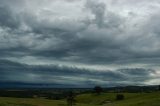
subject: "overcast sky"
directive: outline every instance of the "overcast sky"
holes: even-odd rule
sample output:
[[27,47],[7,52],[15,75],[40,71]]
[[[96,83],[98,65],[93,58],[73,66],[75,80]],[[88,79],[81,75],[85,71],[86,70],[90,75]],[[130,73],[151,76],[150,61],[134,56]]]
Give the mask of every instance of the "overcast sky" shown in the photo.
[[0,0],[0,77],[0,82],[44,83],[55,84],[82,86],[91,85],[117,86],[120,85],[147,85],[160,84],[160,15],[160,0]]

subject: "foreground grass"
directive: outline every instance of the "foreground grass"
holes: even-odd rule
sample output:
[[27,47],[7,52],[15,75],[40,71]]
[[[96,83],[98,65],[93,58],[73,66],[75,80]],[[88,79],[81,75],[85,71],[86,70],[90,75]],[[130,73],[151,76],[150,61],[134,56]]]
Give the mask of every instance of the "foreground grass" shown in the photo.
[[160,92],[156,93],[149,93],[138,95],[133,98],[129,98],[121,102],[122,101],[116,102],[115,101],[116,106],[160,106]]
[[118,101],[114,98],[116,98],[116,94],[114,93],[104,93],[100,95],[88,94],[79,95],[77,98],[77,101],[80,103],[93,104],[104,106],[160,106],[160,92],[156,92],[152,93],[124,93],[122,94],[126,97],[124,98],[126,99]]
[[[100,95],[90,94],[84,94],[77,96],[76,101],[77,99],[77,105],[75,106],[160,106],[160,92],[155,92],[153,93],[122,93],[125,95],[125,99],[120,101],[115,100],[116,96],[116,93],[104,93]],[[4,97],[0,97],[0,106],[66,106],[66,101],[64,100],[50,100],[38,98],[33,99],[25,98],[16,98]]]
[[[67,106],[66,103],[66,101],[60,100],[51,100],[37,98],[35,99],[30,98],[32,99],[26,98],[16,98],[4,97],[0,97],[0,106]],[[91,105],[81,103],[77,103],[77,105],[75,106],[89,106]]]

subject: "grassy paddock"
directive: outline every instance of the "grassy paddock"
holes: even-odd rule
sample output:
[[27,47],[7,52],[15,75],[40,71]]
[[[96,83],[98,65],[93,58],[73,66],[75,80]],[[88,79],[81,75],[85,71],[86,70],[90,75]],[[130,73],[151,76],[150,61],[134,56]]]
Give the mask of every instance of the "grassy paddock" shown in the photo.
[[[116,93],[102,93],[101,95],[91,94],[83,94],[76,96],[77,104],[76,106],[160,106],[160,92],[155,92],[153,93],[122,93],[125,97],[125,99],[123,100],[116,100]],[[0,97],[0,106],[66,106],[66,101],[64,100],[50,100],[38,98],[28,99],[30,98],[16,98],[4,97]]]

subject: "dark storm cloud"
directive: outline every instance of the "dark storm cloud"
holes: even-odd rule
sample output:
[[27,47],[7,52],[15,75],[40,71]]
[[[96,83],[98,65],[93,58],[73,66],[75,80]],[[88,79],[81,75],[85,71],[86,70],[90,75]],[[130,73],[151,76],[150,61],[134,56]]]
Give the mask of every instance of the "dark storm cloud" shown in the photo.
[[[150,65],[157,66],[160,62],[160,48],[159,37],[160,33],[159,28],[160,23],[159,19],[160,17],[159,13],[160,9],[157,5],[158,2],[154,1],[151,6],[149,1],[142,0],[140,3],[131,4],[134,0],[129,2],[125,0],[116,2],[103,0],[99,1],[93,0],[56,0],[51,2],[48,0],[41,0],[41,2],[37,0],[32,1],[22,0],[0,0],[0,58],[14,60],[30,64],[34,61],[45,63],[43,60],[48,60],[53,62],[58,61],[61,63],[68,63],[70,64],[75,63],[75,65],[81,64],[92,65],[107,65],[106,67],[110,65],[122,65],[128,67],[129,64],[136,68],[118,70],[119,66],[113,71],[109,70],[105,72],[98,72],[98,70],[91,72],[87,69],[78,69],[67,67],[68,66],[62,68],[55,66],[42,66],[44,67],[22,65],[23,67],[20,66],[14,67],[12,72],[2,71],[2,78],[14,80],[13,76],[16,77],[17,73],[21,74],[18,80],[26,81],[21,76],[26,76],[29,80],[29,82],[35,78],[37,82],[44,82],[40,79],[46,78],[46,82],[51,82],[52,77],[58,82],[65,79],[69,79],[73,82],[72,76],[83,76],[91,78],[89,79],[79,79],[83,82],[90,83],[98,82],[109,81],[116,84],[123,82],[125,82],[127,78],[130,82],[134,82],[140,83],[140,79],[144,83],[148,78],[148,80],[152,79],[150,74],[155,72],[152,70],[147,70]],[[4,67],[0,67],[5,70],[10,70],[9,66]],[[29,62],[27,57],[33,57]],[[59,70],[52,72],[46,70],[48,70]],[[116,82],[116,78],[121,82]],[[144,8],[140,8],[143,4]],[[156,71],[160,68],[156,67]],[[23,70],[21,71],[14,71],[16,70]],[[76,72],[72,70],[77,70]],[[54,75],[59,75],[58,77]]]
[[58,83],[64,85],[73,85],[81,87],[84,86],[93,86],[97,84],[103,84],[103,86],[110,86],[118,84],[122,84],[122,83],[126,85],[139,84],[145,84],[144,82],[148,80],[152,79],[153,75],[152,77],[151,74],[155,74],[155,71],[150,69],[135,68],[131,69],[120,69],[112,71],[110,70],[100,71],[102,70],[79,69],[81,68],[62,66],[57,65],[43,66],[40,65],[36,66],[31,66],[23,64],[13,62],[5,60],[1,60],[0,67],[0,82],[15,82],[36,84],[37,83],[50,84],[54,84]]
[[11,10],[7,7],[0,6],[0,25],[3,27],[10,27],[14,29],[15,28],[19,26],[19,20],[15,18],[17,17],[13,15],[15,14],[12,14]]
[[[86,5],[85,5],[87,9],[91,10],[91,14],[95,15],[95,19],[90,21],[85,19],[79,20],[64,19],[48,20],[49,17],[42,14],[37,16],[31,12],[21,11],[23,12],[18,12],[12,11],[13,17],[7,12],[1,12],[1,19],[6,19],[1,21],[5,26],[11,28],[9,29],[1,28],[3,32],[2,35],[4,39],[2,43],[7,46],[6,48],[12,51],[7,53],[11,55],[13,53],[18,52],[25,55],[27,51],[30,55],[44,57],[55,58],[63,61],[64,58],[70,60],[82,62],[93,63],[91,62],[99,63],[97,62],[103,63],[115,60],[119,57],[125,53],[119,49],[122,44],[117,41],[114,36],[121,33],[119,27],[120,23],[122,22],[118,16],[114,15],[114,13],[108,12],[109,15],[105,17],[105,12],[106,6],[104,3],[100,3],[95,1],[87,1]],[[21,23],[21,26],[12,28],[9,26],[18,26],[17,23]],[[103,26],[107,27],[108,29],[100,28]],[[6,1],[6,4],[9,5],[10,3]],[[72,57],[76,57],[76,59],[71,59]],[[9,13],[11,10],[7,8]],[[24,52],[24,49],[29,50]],[[16,6],[16,3],[12,4]],[[98,26],[94,26],[95,23]],[[16,30],[12,30],[16,28]]]
[[105,12],[106,7],[105,9],[106,5],[103,3],[98,3],[93,0],[87,0],[86,7],[91,10],[92,13],[95,14],[95,19],[96,23],[100,28],[104,22]]
[[[71,20],[57,20],[51,21],[51,22],[44,18],[43,20],[39,19],[39,16],[26,12],[22,12],[18,14],[17,12],[13,11],[11,12],[10,8],[8,8],[7,12],[3,10],[1,10],[5,13],[1,12],[1,19],[5,19],[6,20],[1,20],[2,24],[11,29],[1,28],[3,32],[2,34],[4,37],[4,41],[8,42],[3,44],[4,45],[15,45],[14,48],[23,48],[32,49],[33,53],[38,54],[40,54],[40,56],[46,56],[46,54],[51,54],[52,57],[56,57],[60,55],[62,58],[67,56],[69,57],[73,55],[81,56],[78,58],[81,58],[90,52],[94,49],[98,50],[100,46],[104,46],[101,43],[101,38],[96,41],[96,38],[93,37],[93,40],[90,35],[92,34],[89,30],[93,31],[92,30],[92,29],[87,28],[88,26],[87,22],[88,20],[75,21]],[[93,8],[96,3],[97,2],[94,2],[88,1],[86,5],[87,6],[89,6],[86,8],[91,8],[92,13],[96,15],[95,21],[97,21],[98,26],[104,22],[100,22],[104,16],[105,8],[105,4],[99,3],[97,5],[98,10],[95,9],[97,8]],[[16,26],[20,25],[17,23],[25,24],[25,26],[20,26],[21,28],[16,27]],[[5,4],[9,5],[9,2],[6,1]],[[32,43],[25,41],[22,41],[26,39]],[[80,37],[83,33],[84,31],[84,36]],[[17,30],[13,30],[13,28],[16,28],[17,28]],[[102,32],[101,36],[104,36],[103,32]],[[12,49],[12,47],[8,47],[8,49]],[[23,27],[28,27],[24,30]],[[13,15],[13,16],[9,13],[10,11]],[[91,59],[88,57],[86,57],[86,59]],[[24,35],[29,37],[21,37],[24,36]],[[15,26],[11,28],[10,27],[11,26]],[[98,35],[93,35],[96,37]],[[97,34],[101,31],[94,29],[98,31],[100,31]],[[91,5],[89,5],[90,3],[91,2]],[[13,5],[16,4],[15,2]],[[30,35],[33,34],[34,36]],[[23,52],[23,49],[22,51],[19,52]],[[84,51],[87,50],[87,52]],[[31,54],[32,56],[32,51]],[[94,53],[93,56],[94,58]]]

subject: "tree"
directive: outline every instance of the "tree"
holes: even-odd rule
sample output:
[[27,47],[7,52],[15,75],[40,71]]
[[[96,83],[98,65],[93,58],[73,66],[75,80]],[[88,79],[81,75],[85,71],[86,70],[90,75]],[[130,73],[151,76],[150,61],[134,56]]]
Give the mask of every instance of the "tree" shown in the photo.
[[70,91],[67,97],[67,102],[68,106],[72,106],[75,105],[76,99],[75,101],[75,96],[73,92],[74,91]]
[[94,89],[95,93],[99,94],[98,95],[104,90],[101,89],[103,88],[99,86],[95,86]]
[[124,95],[122,94],[117,94],[116,99],[117,100],[124,100]]
[[160,85],[158,85],[158,89],[160,92]]

